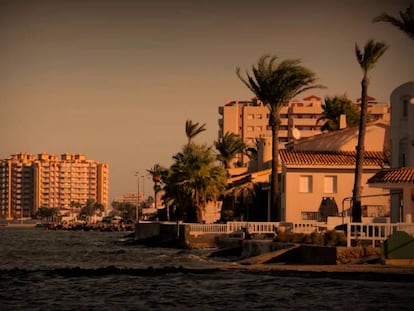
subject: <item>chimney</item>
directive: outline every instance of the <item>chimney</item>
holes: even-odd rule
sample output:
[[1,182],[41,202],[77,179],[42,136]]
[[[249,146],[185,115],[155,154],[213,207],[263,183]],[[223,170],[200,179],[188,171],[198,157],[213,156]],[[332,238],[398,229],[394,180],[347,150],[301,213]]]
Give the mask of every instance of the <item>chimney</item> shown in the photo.
[[339,129],[345,129],[347,127],[346,116],[345,114],[341,114],[340,116],[339,125]]

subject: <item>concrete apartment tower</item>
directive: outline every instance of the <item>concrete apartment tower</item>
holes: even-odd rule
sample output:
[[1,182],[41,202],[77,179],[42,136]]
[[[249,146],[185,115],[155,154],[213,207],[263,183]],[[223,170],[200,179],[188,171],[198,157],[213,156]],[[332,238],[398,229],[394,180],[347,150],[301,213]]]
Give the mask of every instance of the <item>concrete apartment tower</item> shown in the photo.
[[105,210],[108,206],[109,194],[109,171],[108,164],[88,159],[83,155],[62,154],[60,159],[58,156],[42,153],[37,156],[24,153],[17,153],[6,159],[0,160],[0,215],[6,218],[12,218],[29,217],[37,212],[40,207],[46,207],[71,208],[71,202],[78,202],[83,205],[89,198],[104,205]]
[[[255,147],[259,138],[262,144],[267,137],[271,137],[271,129],[269,125],[269,108],[257,99],[253,99],[249,101],[229,101],[223,106],[219,106],[219,111],[220,117],[218,121],[219,125],[218,137],[221,138],[227,132],[233,133],[241,137],[247,146]],[[321,128],[324,122],[317,122],[318,118],[322,116],[323,110],[321,98],[314,95],[310,95],[300,100],[295,99],[283,106],[280,111],[281,123],[279,133],[279,147],[284,148],[285,144],[299,138],[310,137],[321,133]],[[376,99],[372,97],[368,97],[368,109],[371,120],[380,120],[389,121],[390,112],[388,104],[382,103],[378,103]],[[241,156],[234,161],[239,161],[245,166],[249,159]],[[360,100],[357,99],[356,105],[360,105]]]

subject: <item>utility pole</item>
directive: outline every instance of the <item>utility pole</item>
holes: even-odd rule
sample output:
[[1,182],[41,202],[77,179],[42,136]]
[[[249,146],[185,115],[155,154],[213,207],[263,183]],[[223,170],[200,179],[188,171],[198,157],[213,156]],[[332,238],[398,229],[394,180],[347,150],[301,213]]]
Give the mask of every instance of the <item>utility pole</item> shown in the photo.
[[140,177],[138,170],[137,172],[136,170],[135,175],[137,178],[137,195],[136,212],[136,220],[138,224],[139,222],[139,202],[140,204],[139,195],[139,187],[140,189],[139,184],[140,184],[139,179],[139,175]]

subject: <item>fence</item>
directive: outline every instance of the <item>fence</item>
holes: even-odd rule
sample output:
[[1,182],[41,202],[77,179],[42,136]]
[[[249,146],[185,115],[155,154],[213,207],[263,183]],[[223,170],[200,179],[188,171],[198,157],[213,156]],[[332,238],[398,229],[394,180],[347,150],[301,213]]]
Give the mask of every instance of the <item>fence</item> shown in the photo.
[[190,233],[194,235],[207,234],[227,234],[236,232],[240,232],[246,229],[251,233],[263,234],[270,233],[276,233],[279,227],[284,226],[291,229],[292,232],[301,233],[310,233],[316,231],[320,231],[323,229],[314,222],[302,223],[286,223],[286,224],[278,222],[228,222],[225,224],[187,224],[190,228]]
[[347,246],[359,245],[362,241],[366,241],[370,242],[373,247],[377,246],[388,238],[392,234],[397,231],[404,231],[414,237],[414,224],[410,223],[388,223],[384,224],[374,223],[366,224],[368,223],[347,223]]
[[[315,222],[301,223],[294,223],[286,224],[278,222],[229,222],[225,224],[187,224],[190,228],[190,234],[194,235],[211,234],[228,234],[236,232],[241,232],[247,228],[249,233],[258,234],[276,233],[279,227],[284,226],[291,229],[292,232],[299,233],[323,232],[327,227]],[[413,236],[414,236],[414,224],[410,223],[348,223],[346,228],[347,242],[347,246],[360,245],[362,241],[366,241],[374,247],[377,246],[385,240],[396,231],[404,231]]]

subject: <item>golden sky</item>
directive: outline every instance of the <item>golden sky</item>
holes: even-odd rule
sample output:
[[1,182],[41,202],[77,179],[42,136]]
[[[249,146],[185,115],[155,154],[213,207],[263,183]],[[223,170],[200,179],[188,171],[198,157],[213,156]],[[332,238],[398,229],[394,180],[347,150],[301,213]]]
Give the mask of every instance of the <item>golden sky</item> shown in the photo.
[[[304,65],[315,71],[327,89],[310,92],[321,97],[346,94],[353,100],[360,96],[361,71],[354,54],[355,42],[362,47],[369,38],[386,42],[391,46],[372,71],[369,94],[382,102],[388,102],[391,91],[400,84],[414,79],[414,42],[388,24],[371,22],[373,18],[383,12],[394,15],[408,7],[410,1],[394,0],[369,0],[325,1],[316,0],[194,1],[87,0],[83,1],[0,1],[0,158],[7,158],[10,154],[18,152],[62,154],[66,152],[74,154],[83,153],[89,158],[109,163],[111,198],[128,191],[136,191],[135,170],[143,173],[155,163],[169,166],[172,157],[186,141],[184,126],[187,119],[207,124],[207,130],[198,137],[199,142],[213,144],[218,132],[218,107],[230,99],[248,100],[252,95],[235,75],[235,67],[249,68],[264,54],[278,55],[281,59],[300,58]],[[145,193],[150,196],[151,182],[146,180]]]

